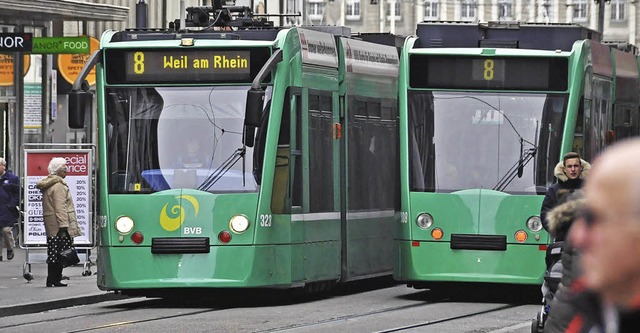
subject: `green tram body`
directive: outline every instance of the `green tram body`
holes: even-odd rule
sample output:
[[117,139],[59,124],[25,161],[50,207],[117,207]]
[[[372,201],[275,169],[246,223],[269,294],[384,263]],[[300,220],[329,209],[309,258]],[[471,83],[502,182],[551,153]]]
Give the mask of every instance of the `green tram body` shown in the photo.
[[[400,59],[400,94],[401,220],[395,242],[399,257],[394,268],[394,278],[416,288],[456,283],[542,284],[545,267],[545,253],[551,237],[541,227],[539,217],[541,205],[547,186],[555,182],[553,169],[565,152],[576,151],[590,162],[608,143],[638,134],[638,65],[634,54],[601,44],[596,33],[574,25],[530,25],[489,27],[477,24],[426,22],[418,25],[417,36],[406,39]],[[516,241],[517,231],[526,233],[526,240]],[[443,233],[439,240],[432,235],[437,228]]]
[[[303,287],[315,290],[339,282],[393,274],[393,229],[399,218],[398,161],[396,157],[398,130],[397,90],[398,48],[347,37],[348,29],[332,27],[334,33],[298,28],[268,30],[181,34],[158,32],[106,32],[102,37],[96,68],[97,76],[99,163],[98,270],[97,287],[130,295],[165,295],[191,290],[222,288],[282,288]],[[260,83],[267,95],[259,127],[244,127],[245,105],[250,84],[277,50],[281,50],[281,58]],[[255,146],[243,145],[243,132],[255,133]],[[240,233],[232,228],[242,229],[242,221],[248,221],[248,228]],[[201,155],[182,158],[195,149]],[[119,219],[124,233],[115,227]],[[197,140],[197,149],[188,146]]]

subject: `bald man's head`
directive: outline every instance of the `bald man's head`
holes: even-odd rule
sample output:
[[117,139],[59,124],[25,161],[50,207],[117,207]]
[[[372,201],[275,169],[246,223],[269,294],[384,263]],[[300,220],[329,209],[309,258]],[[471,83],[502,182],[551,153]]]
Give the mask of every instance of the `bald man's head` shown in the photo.
[[610,147],[593,162],[591,172],[585,182],[584,192],[588,208],[588,214],[583,214],[587,218],[577,220],[572,227],[570,238],[582,254],[581,258],[587,285],[608,299],[619,304],[628,304],[633,301],[628,297],[640,297],[640,208],[640,138],[621,142]]

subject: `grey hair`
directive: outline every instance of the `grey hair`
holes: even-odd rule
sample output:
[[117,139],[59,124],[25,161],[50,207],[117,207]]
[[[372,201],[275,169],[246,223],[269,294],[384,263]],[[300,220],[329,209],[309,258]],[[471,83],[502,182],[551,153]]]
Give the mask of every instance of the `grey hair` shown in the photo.
[[0,164],[6,166],[6,160],[4,158],[0,157]]
[[57,174],[66,164],[66,159],[61,157],[55,157],[49,162],[48,169],[49,173],[52,174]]

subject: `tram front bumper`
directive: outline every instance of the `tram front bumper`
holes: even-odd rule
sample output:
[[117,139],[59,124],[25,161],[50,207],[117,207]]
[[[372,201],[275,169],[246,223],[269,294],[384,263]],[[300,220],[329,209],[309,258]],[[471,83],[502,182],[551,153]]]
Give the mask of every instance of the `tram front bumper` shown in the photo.
[[161,288],[228,288],[251,287],[275,287],[290,284],[290,253],[285,246],[264,245],[266,246],[212,246],[209,253],[169,254],[151,254],[151,247],[100,247],[98,261],[98,287],[103,290],[146,289]]
[[399,259],[394,271],[394,278],[399,281],[466,282],[529,284],[538,285],[542,284],[545,267],[544,257],[546,252],[536,244],[507,244],[506,251],[476,250],[452,250],[449,242],[418,242],[406,240],[396,241],[398,248]]

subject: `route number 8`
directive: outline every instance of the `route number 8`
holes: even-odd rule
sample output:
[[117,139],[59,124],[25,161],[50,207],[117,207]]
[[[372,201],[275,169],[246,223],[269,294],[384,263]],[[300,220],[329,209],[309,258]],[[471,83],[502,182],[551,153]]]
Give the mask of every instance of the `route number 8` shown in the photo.
[[484,62],[484,69],[483,76],[486,81],[488,81],[493,80],[494,76],[494,60],[490,59],[486,59]]

